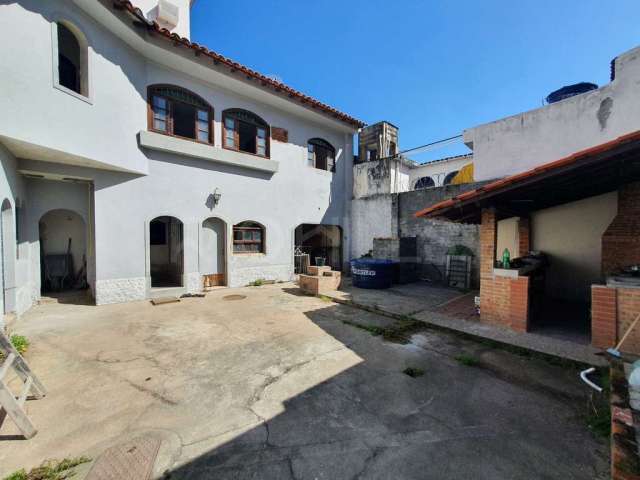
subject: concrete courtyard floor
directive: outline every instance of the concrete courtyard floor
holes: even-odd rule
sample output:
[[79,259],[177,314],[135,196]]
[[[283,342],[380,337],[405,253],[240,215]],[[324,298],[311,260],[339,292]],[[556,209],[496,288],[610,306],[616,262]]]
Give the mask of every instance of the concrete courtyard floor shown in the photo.
[[[40,431],[32,440],[17,439],[8,419],[0,431],[0,478],[19,467],[33,468],[45,459],[87,455],[95,459],[110,446],[141,437],[156,437],[163,440],[155,466],[156,476],[174,479],[361,479],[591,479],[608,477],[608,442],[596,438],[586,427],[587,389],[579,380],[575,370],[516,355],[439,331],[415,331],[407,344],[389,342],[370,333],[371,326],[386,327],[395,320],[380,315],[302,295],[293,284],[211,291],[207,296],[155,307],[146,302],[98,307],[82,305],[46,304],[35,307],[18,321],[15,330],[32,341],[27,359],[49,390],[47,398],[27,402],[29,415]],[[414,378],[402,373],[407,366],[422,369],[425,375]],[[460,363],[460,354],[479,362],[474,367]],[[241,295],[247,298],[224,300],[227,295]]]

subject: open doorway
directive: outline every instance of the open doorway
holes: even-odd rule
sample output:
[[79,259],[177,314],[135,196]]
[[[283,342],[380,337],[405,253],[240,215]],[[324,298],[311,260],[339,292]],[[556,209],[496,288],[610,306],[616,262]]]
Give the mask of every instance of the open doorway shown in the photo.
[[183,258],[184,254],[183,241],[183,225],[181,221],[174,217],[168,216],[162,216],[151,220],[149,230],[151,287],[183,287],[183,267],[184,263]]
[[201,230],[200,257],[200,272],[203,277],[203,287],[207,288],[226,285],[225,263],[226,257],[226,225],[220,218],[211,217],[203,221]]
[[39,219],[39,233],[41,256],[41,287],[42,293],[59,292],[66,292],[74,290],[84,290],[88,288],[87,279],[87,244],[86,225],[82,217],[76,212],[65,209],[56,209],[46,213]]
[[3,294],[4,314],[16,311],[15,258],[15,229],[13,211],[10,201],[4,198],[1,208],[1,234],[2,268]]
[[295,257],[308,256],[302,263],[296,259],[296,273],[304,273],[304,269],[303,265],[319,265],[321,264],[329,266],[334,270],[342,271],[342,231],[341,227],[334,225],[306,224],[301,224],[295,230]]

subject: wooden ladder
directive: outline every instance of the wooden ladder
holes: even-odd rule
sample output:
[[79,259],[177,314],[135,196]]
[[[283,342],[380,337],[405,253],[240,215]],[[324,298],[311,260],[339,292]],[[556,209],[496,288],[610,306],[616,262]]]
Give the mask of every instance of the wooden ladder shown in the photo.
[[[29,366],[12,344],[9,338],[0,329],[0,351],[4,356],[4,361],[0,366],[0,426],[7,414],[10,417],[27,439],[31,438],[38,432],[28,417],[24,409],[24,404],[30,395],[35,398],[43,398],[46,394],[46,390],[42,384],[32,372]],[[23,384],[20,394],[16,397],[8,387],[5,380],[11,368],[15,371],[18,377],[22,380]]]

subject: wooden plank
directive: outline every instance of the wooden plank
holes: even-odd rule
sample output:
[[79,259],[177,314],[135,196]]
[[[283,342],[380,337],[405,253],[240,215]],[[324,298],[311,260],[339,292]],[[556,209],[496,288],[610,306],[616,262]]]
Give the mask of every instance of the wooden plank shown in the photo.
[[203,275],[203,287],[208,288],[216,286],[225,286],[225,274],[218,273],[218,274]]
[[13,367],[16,372],[23,382],[26,382],[29,376],[33,377],[33,387],[34,391],[33,394],[36,398],[40,398],[46,395],[46,390],[44,386],[32,372],[28,364],[20,354],[14,347],[8,337],[0,330],[0,349],[4,354],[8,356],[12,353],[14,354],[15,358],[13,362]]
[[25,403],[30,391],[33,384],[33,377],[29,376],[26,382],[24,383],[23,388],[17,402],[20,407],[23,407],[24,403]]
[[0,405],[2,405],[7,414],[14,422],[26,439],[31,439],[37,432],[37,431],[12,393],[8,388],[3,381],[0,381]]
[[151,303],[155,306],[156,305],[161,305],[171,303],[180,302],[180,299],[177,297],[159,297],[161,298],[157,298],[151,299]]
[[14,353],[10,352],[0,368],[0,380],[4,379],[9,369],[13,364],[13,361],[14,363],[16,357]]

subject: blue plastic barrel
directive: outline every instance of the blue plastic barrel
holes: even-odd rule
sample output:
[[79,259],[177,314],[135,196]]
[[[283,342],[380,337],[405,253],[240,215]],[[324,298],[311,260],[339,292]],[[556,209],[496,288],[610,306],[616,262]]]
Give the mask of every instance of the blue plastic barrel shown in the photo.
[[368,258],[351,260],[351,273],[353,286],[360,288],[371,289],[381,289],[388,288],[392,286],[395,270],[398,263],[391,260]]

